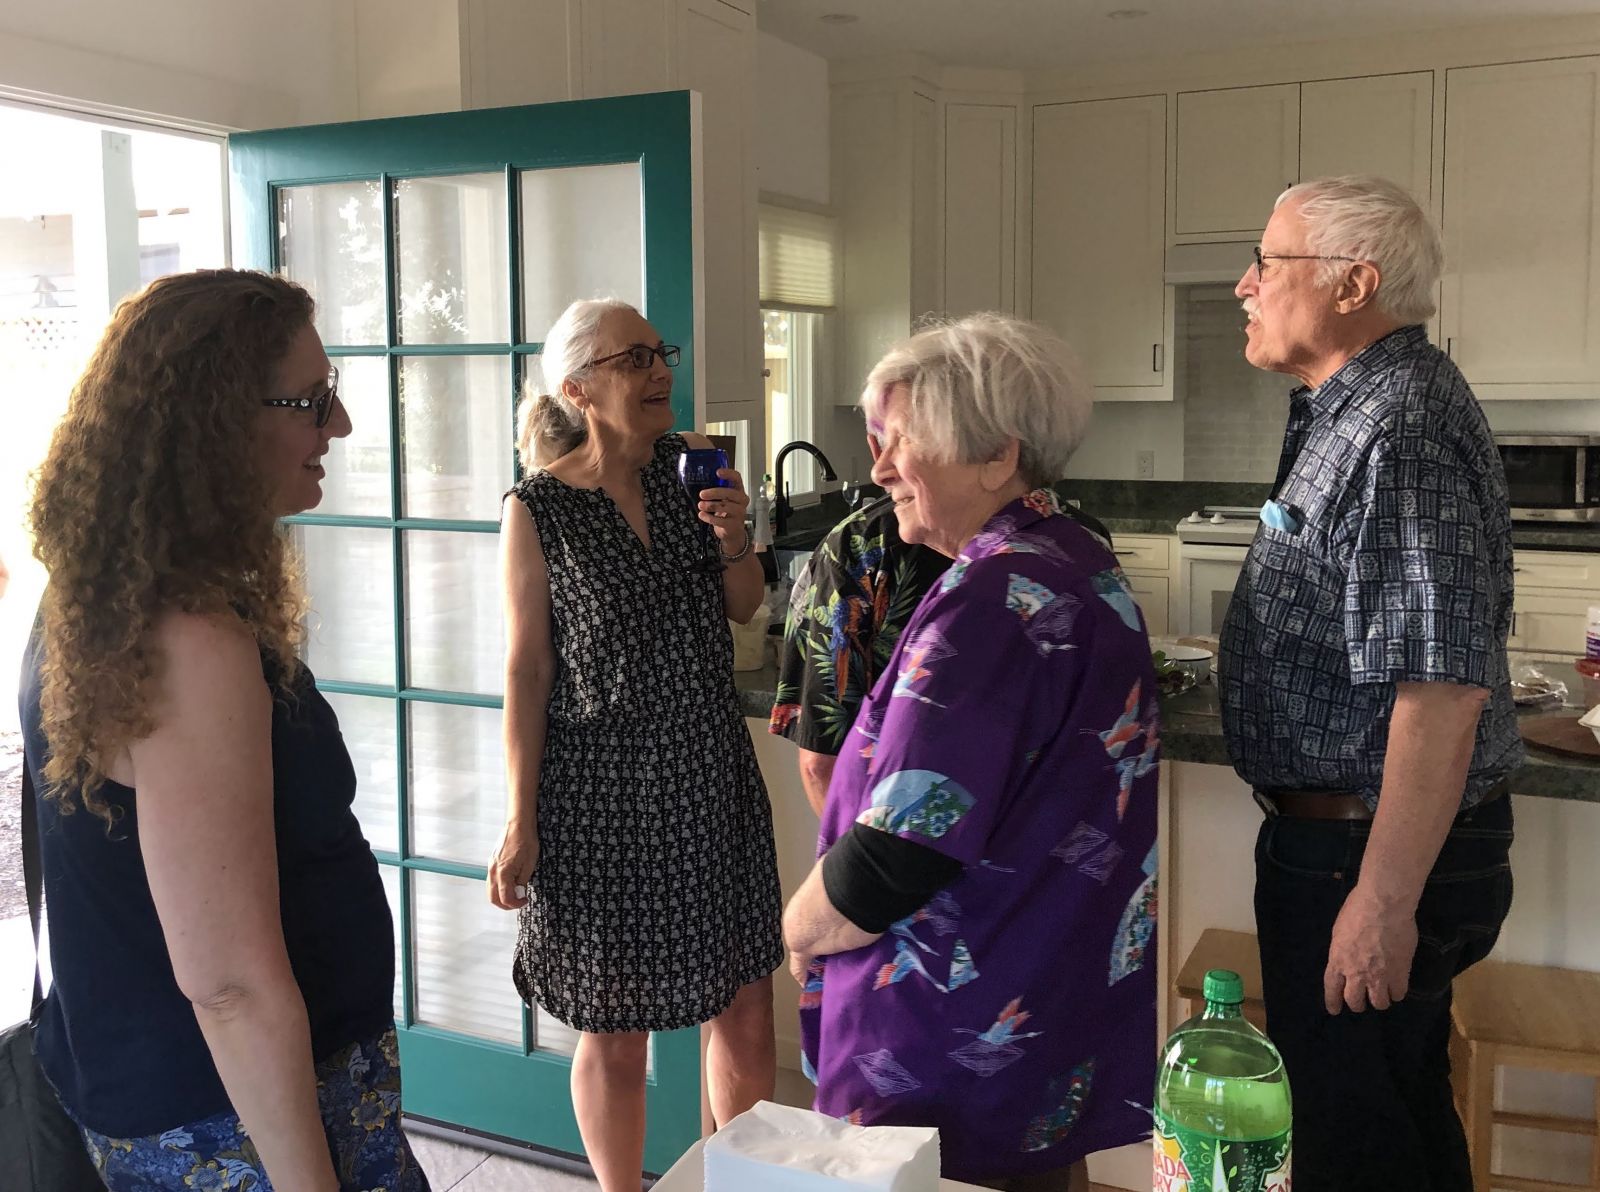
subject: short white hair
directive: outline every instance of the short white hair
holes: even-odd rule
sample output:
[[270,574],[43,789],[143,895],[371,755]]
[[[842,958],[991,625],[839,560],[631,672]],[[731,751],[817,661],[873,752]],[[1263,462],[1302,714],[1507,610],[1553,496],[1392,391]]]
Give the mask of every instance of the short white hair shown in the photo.
[[1050,485],[1065,476],[1067,464],[1088,430],[1094,397],[1076,355],[1060,338],[1042,326],[1003,314],[983,313],[929,327],[894,346],[871,371],[860,403],[870,424],[882,421],[884,400],[899,385],[908,390],[907,430],[942,460],[970,463],[992,460],[1012,437],[1019,442],[1019,472],[1030,486]]
[[[1348,175],[1311,180],[1288,188],[1278,197],[1276,206],[1296,202],[1307,231],[1307,251],[1322,256],[1348,257],[1376,264],[1381,278],[1375,301],[1380,310],[1405,323],[1421,323],[1437,310],[1436,292],[1444,258],[1439,236],[1425,212],[1409,193],[1392,181],[1371,175]],[[1325,285],[1343,272],[1346,262],[1321,261],[1316,277]]]
[[635,307],[618,299],[579,299],[569,305],[548,332],[543,343],[541,361],[544,383],[542,391],[531,372],[523,381],[523,394],[517,409],[517,450],[525,466],[546,466],[581,444],[588,434],[586,418],[562,390],[566,380],[580,376],[599,351],[599,330],[607,315],[620,311],[638,313]]

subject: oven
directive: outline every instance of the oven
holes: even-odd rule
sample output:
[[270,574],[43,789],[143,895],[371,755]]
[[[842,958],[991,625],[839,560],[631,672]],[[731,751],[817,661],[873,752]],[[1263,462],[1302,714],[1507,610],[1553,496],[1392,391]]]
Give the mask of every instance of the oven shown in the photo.
[[1506,476],[1512,519],[1526,521],[1600,521],[1600,436],[1543,434],[1496,434],[1495,439]]
[[1181,635],[1220,636],[1236,582],[1259,524],[1258,510],[1238,507],[1207,508],[1192,513],[1177,524],[1180,597],[1177,612],[1177,632]]

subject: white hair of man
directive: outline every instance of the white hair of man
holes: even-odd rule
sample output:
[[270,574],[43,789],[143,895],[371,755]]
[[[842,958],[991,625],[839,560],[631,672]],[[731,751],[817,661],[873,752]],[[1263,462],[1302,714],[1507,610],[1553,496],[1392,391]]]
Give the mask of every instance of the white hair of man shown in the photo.
[[[1320,256],[1351,258],[1376,264],[1381,279],[1375,299],[1378,309],[1407,324],[1424,322],[1437,310],[1436,295],[1443,257],[1440,239],[1429,218],[1408,192],[1388,179],[1369,175],[1349,175],[1305,181],[1282,192],[1275,205],[1296,202],[1307,231],[1307,251]],[[1318,284],[1327,284],[1343,274],[1348,262],[1331,260],[1318,262]]]
[[544,384],[542,393],[532,374],[525,378],[517,413],[517,451],[525,466],[544,467],[574,449],[587,438],[588,428],[583,413],[562,390],[567,380],[580,377],[599,352],[599,329],[607,315],[620,311],[637,313],[636,308],[618,299],[582,299],[572,302],[552,326],[544,340],[541,360]]
[[1050,485],[1064,476],[1067,464],[1088,430],[1094,397],[1076,355],[1062,340],[1042,326],[1002,314],[984,313],[929,327],[894,346],[871,371],[860,402],[870,425],[882,421],[884,401],[895,387],[904,386],[908,392],[907,431],[941,461],[975,463],[993,459],[1011,438],[1019,442],[1019,473],[1030,486]]

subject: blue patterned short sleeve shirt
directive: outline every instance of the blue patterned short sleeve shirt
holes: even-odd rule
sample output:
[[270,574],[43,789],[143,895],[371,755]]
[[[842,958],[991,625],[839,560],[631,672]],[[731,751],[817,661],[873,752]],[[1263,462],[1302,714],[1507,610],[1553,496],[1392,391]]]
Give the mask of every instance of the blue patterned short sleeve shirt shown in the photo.
[[1454,682],[1487,688],[1492,693],[1479,722],[1463,806],[1470,806],[1524,758],[1510,691],[1506,645],[1512,614],[1513,563],[1507,490],[1499,456],[1481,408],[1455,365],[1426,339],[1424,327],[1409,325],[1368,346],[1316,389],[1294,392],[1274,497],[1287,512],[1285,530],[1262,524],[1249,551],[1228,611],[1221,641],[1220,681],[1225,735],[1237,773],[1255,787],[1355,791],[1375,805],[1380,787],[1396,682]]

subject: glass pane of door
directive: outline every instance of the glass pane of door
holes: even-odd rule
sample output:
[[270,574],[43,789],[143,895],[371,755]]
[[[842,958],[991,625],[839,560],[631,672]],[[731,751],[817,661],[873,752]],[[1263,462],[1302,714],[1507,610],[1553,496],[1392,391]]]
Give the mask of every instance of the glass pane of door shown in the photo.
[[409,518],[477,520],[498,520],[501,495],[513,484],[512,420],[507,414],[512,369],[509,355],[491,356],[428,356],[404,358],[400,366],[401,441],[403,454],[402,497],[404,515]]
[[395,185],[395,238],[400,342],[410,344],[503,343],[509,340],[507,190],[503,172],[472,175],[400,179]]
[[[635,162],[614,165],[525,171],[520,176],[522,223],[523,338],[540,341],[568,303],[577,298],[617,298],[643,309],[643,216],[640,167]],[[604,236],[573,236],[572,228],[586,224],[607,229]]]
[[[502,496],[517,478],[512,428],[519,378],[538,374],[540,338],[572,298],[615,295],[640,307],[668,341],[685,347],[673,408],[688,426],[694,391],[693,138],[689,95],[682,93],[245,134],[230,139],[242,264],[277,269],[308,287],[318,304],[317,327],[336,366],[355,431],[331,447],[321,507],[290,519],[303,556],[311,606],[306,657],[339,717],[358,777],[356,807],[397,920],[397,1007],[408,1112],[562,1150],[582,1151],[567,1091],[575,1033],[520,1000],[509,978],[518,918],[489,905],[482,881],[504,819],[505,773],[500,731],[504,654],[496,540]],[[653,1039],[646,1167],[664,1171],[698,1134],[698,1033],[680,1030]]]
[[285,276],[306,287],[317,301],[316,328],[326,344],[379,345],[385,341],[385,321],[381,189],[376,179],[355,182],[286,187],[278,191],[278,263]]

